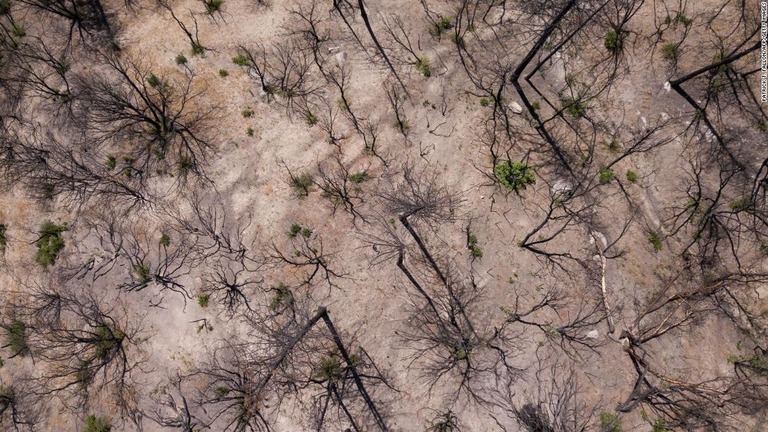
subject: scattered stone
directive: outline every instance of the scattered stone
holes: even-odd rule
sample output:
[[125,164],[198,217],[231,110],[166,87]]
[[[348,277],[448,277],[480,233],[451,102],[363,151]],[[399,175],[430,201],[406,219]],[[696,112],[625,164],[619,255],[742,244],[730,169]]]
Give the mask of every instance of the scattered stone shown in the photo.
[[666,83],[665,81],[663,88],[668,92],[670,92],[672,88],[671,85],[671,84],[668,80]]
[[586,338],[589,339],[597,339],[599,338],[599,334],[598,330],[591,330],[586,334]]
[[509,105],[509,107],[514,114],[518,114],[522,113],[523,109],[518,103],[513,101]]

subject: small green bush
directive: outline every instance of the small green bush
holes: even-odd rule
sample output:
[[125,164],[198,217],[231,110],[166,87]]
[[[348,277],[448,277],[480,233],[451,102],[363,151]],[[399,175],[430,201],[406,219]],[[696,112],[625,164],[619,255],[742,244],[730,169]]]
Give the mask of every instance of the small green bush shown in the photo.
[[322,381],[329,381],[334,380],[340,376],[343,371],[343,367],[341,361],[337,355],[331,355],[322,360],[318,368],[317,374],[319,379]]
[[110,155],[107,157],[106,166],[109,170],[114,170],[117,164],[117,160],[115,156],[111,155]]
[[607,411],[601,411],[599,416],[600,432],[623,432],[623,427],[621,421],[618,415]]
[[10,0],[0,0],[0,15],[5,15],[9,13],[10,11]]
[[658,252],[662,249],[662,242],[661,238],[659,234],[655,232],[651,232],[647,238],[647,239],[653,246],[655,251]]
[[273,311],[278,309],[284,307],[291,305],[294,301],[293,296],[290,290],[282,282],[278,284],[278,286],[273,288],[274,294],[269,303],[268,308]]
[[139,263],[134,267],[134,271],[137,277],[142,283],[146,283],[151,280],[150,275],[150,270],[149,266],[144,263]]
[[318,123],[318,119],[315,114],[310,111],[306,111],[304,114],[304,119],[307,125],[309,126],[313,126],[317,124]]
[[118,346],[125,336],[122,331],[115,327],[101,326],[95,331],[96,347],[95,357],[100,360],[104,360],[108,358]]
[[442,17],[435,22],[434,22],[430,31],[431,34],[436,37],[439,37],[447,31],[453,27],[453,23],[451,17]]
[[249,66],[250,62],[248,58],[245,55],[239,54],[232,58],[232,62],[235,64],[239,66]]
[[729,202],[728,207],[732,210],[737,212],[746,210],[753,206],[753,202],[751,197],[744,197]]
[[541,108],[541,105],[539,101],[532,101],[531,103],[531,107],[535,110],[537,111],[538,110]]
[[6,247],[7,243],[7,239],[6,235],[7,227],[5,224],[0,224],[0,250],[4,249]]
[[600,169],[599,174],[599,180],[600,184],[606,184],[610,182],[614,178],[614,174],[612,170],[604,167]]
[[207,13],[212,15],[220,10],[224,0],[203,0],[203,2],[206,8]]
[[637,176],[636,172],[632,170],[628,170],[626,173],[626,176],[627,180],[633,183],[635,183],[637,180]]
[[249,118],[253,116],[254,115],[254,111],[249,107],[241,111],[241,115],[245,118]]
[[604,46],[609,52],[615,53],[621,51],[623,44],[623,36],[620,32],[615,29],[611,28],[606,33],[604,40]]
[[289,231],[289,236],[292,238],[296,237],[301,231],[302,226],[297,223],[293,223],[290,228]]
[[620,141],[618,140],[613,140],[607,144],[608,150],[613,153],[618,153],[622,150],[622,145]]
[[209,303],[210,298],[208,294],[198,294],[197,298],[199,306],[203,308],[207,307]]
[[528,185],[534,185],[536,180],[533,169],[524,163],[513,162],[508,160],[495,166],[494,171],[495,176],[501,185],[510,190],[517,192],[521,190],[525,190]]
[[421,73],[426,77],[431,77],[432,71],[430,62],[429,57],[423,56],[418,58],[415,65],[417,69]]
[[363,171],[364,172],[359,172],[350,174],[349,176],[349,180],[354,183],[358,184],[363,182],[369,179],[369,176],[367,172]]
[[182,52],[175,57],[175,61],[177,65],[183,65],[187,64],[188,60],[186,57]]
[[228,70],[226,69],[220,69],[219,72],[218,71],[220,77],[224,78],[228,76],[229,74]]
[[16,24],[12,24],[12,34],[15,36],[20,38],[25,37],[27,33],[25,28],[23,26]]
[[562,99],[562,103],[563,111],[572,117],[577,118],[583,117],[586,112],[586,104],[580,100],[568,97]]
[[248,127],[246,130],[246,134],[251,137],[254,136],[254,129],[252,127]]
[[36,242],[37,248],[36,262],[44,268],[54,264],[60,251],[64,248],[64,241],[60,234],[67,229],[67,224],[56,225],[49,221],[45,221],[41,226],[39,231],[40,237]]
[[159,244],[165,247],[168,247],[170,244],[170,236],[165,233],[162,233],[161,238],[160,236]]
[[7,337],[6,344],[11,351],[12,356],[16,356],[25,357],[29,352],[29,348],[27,340],[26,328],[26,324],[20,320],[15,320],[8,326],[7,331],[8,332]]
[[474,258],[481,258],[483,255],[482,249],[481,248],[477,246],[473,246],[471,249],[471,256]]
[[205,50],[205,47],[200,44],[196,42],[191,44],[191,48],[192,54],[195,55],[200,55],[204,54]]
[[481,97],[479,102],[482,107],[488,107],[490,104],[490,99],[486,97]]
[[308,196],[311,190],[313,183],[313,179],[311,175],[307,173],[303,173],[297,176],[291,176],[290,182],[290,186],[294,189],[295,193],[300,197],[304,197]]
[[185,156],[181,156],[177,163],[178,173],[182,178],[186,178],[188,174],[194,167],[194,163],[191,158]]
[[661,50],[662,56],[669,61],[673,61],[677,60],[680,54],[680,45],[676,43],[672,42],[668,42],[663,44]]
[[151,73],[147,76],[146,80],[149,85],[154,88],[158,87],[161,83],[161,80],[155,75]]
[[82,432],[111,432],[111,425],[109,419],[104,417],[99,417],[92,415],[86,416],[85,427]]

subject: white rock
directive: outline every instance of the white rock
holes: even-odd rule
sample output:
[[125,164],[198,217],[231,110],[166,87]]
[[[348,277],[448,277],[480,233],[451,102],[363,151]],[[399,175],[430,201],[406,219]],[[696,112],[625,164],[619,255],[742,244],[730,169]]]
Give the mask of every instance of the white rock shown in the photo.
[[666,83],[665,81],[663,88],[668,92],[670,92],[672,88],[671,85],[671,83],[667,81]]
[[605,236],[601,233],[596,231],[591,231],[590,240],[590,244],[594,244],[594,240],[595,238],[599,240],[600,244],[601,250],[604,250],[607,246],[607,240]]
[[551,188],[551,191],[554,196],[562,195],[566,195],[572,192],[573,186],[571,183],[566,180],[557,180]]
[[670,117],[670,115],[669,114],[665,112],[661,112],[660,115],[660,119],[661,117],[662,121],[667,121]]
[[586,338],[589,339],[597,339],[599,338],[599,334],[598,330],[591,330],[586,334]]
[[513,101],[509,105],[509,107],[514,114],[518,114],[522,113],[523,109],[518,103]]
[[339,64],[343,64],[347,59],[347,54],[345,51],[341,51],[337,53],[336,52],[335,57],[336,59]]

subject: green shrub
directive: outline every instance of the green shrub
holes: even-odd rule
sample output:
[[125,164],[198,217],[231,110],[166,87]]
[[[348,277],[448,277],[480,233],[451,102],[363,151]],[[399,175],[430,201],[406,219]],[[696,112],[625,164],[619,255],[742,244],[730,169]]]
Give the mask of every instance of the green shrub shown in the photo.
[[86,416],[85,427],[82,432],[111,432],[111,425],[109,419],[104,417],[97,417],[93,415]]
[[349,176],[349,180],[354,183],[358,184],[363,182],[369,179],[369,176],[367,172],[363,171],[364,172],[359,172],[350,174]]
[[67,229],[67,224],[56,225],[49,221],[45,221],[41,226],[39,231],[40,237],[36,242],[37,248],[36,262],[44,268],[54,264],[60,251],[64,248],[64,241],[60,234]]
[[322,360],[318,368],[317,377],[322,381],[329,381],[333,380],[337,378],[341,375],[343,371],[343,367],[341,361],[338,356],[332,354],[328,357]]
[[541,105],[539,101],[532,101],[531,103],[531,107],[535,110],[539,110],[541,107]]
[[318,119],[315,114],[310,111],[306,111],[304,114],[304,119],[307,125],[309,126],[313,126],[317,124],[318,123]]
[[6,247],[7,243],[7,239],[6,235],[7,227],[5,224],[0,224],[0,250],[4,249]]
[[100,360],[104,360],[108,358],[113,351],[124,338],[125,336],[123,332],[117,328],[114,328],[106,326],[102,326],[95,330],[96,348],[95,357]]
[[569,115],[575,118],[579,118],[583,116],[586,112],[586,104],[580,100],[568,97],[562,99],[562,103],[563,111]]
[[146,80],[149,85],[154,88],[158,87],[161,83],[161,80],[155,75],[151,73],[147,76]]
[[294,301],[293,296],[290,290],[281,282],[278,286],[273,288],[274,294],[269,303],[268,308],[273,311],[278,309],[284,307],[290,306]]
[[654,232],[651,232],[647,238],[647,239],[653,246],[655,251],[657,252],[661,250],[662,248],[662,242],[661,238],[658,233]]
[[662,45],[661,52],[663,57],[668,60],[673,61],[677,60],[680,54],[680,45],[676,43],[672,42],[668,42]]
[[114,170],[117,164],[117,160],[115,156],[111,155],[110,154],[107,158],[106,165],[109,170]]
[[637,180],[637,176],[636,172],[632,170],[628,170],[626,173],[626,176],[627,180],[633,183],[635,183]]
[[481,248],[477,246],[473,246],[471,249],[471,256],[474,258],[481,258],[483,255],[482,249]]
[[616,29],[610,28],[606,33],[604,40],[604,47],[609,51],[614,53],[621,50],[622,46],[622,39],[620,33],[615,30]]
[[29,352],[29,348],[27,340],[26,327],[25,323],[16,319],[15,321],[11,322],[7,329],[7,337],[6,344],[11,351],[12,356],[16,356],[25,357]]
[[190,170],[194,169],[194,163],[192,159],[186,156],[181,156],[177,163],[178,173],[182,178],[186,178]]
[[659,418],[657,418],[654,422],[651,432],[668,432],[668,430],[665,426],[665,423],[663,419]]
[[311,175],[307,173],[303,173],[295,177],[292,174],[290,181],[290,185],[294,190],[296,194],[300,197],[304,197],[308,196],[311,191],[311,188],[313,184],[313,179]]
[[613,141],[609,142],[607,146],[609,151],[613,153],[617,153],[621,151],[622,147],[621,142],[617,140],[611,140]]
[[535,184],[536,181],[533,169],[524,163],[513,162],[508,160],[495,166],[494,171],[494,175],[501,185],[510,190],[517,192],[521,190],[525,190],[528,185]]
[[254,111],[249,107],[241,111],[241,115],[245,118],[249,118],[253,116],[254,115]]
[[191,45],[191,50],[193,55],[202,55],[205,51],[205,47],[200,44],[194,41]]
[[486,97],[481,97],[479,102],[482,107],[488,107],[490,104],[490,99]]
[[170,236],[165,233],[162,233],[161,238],[160,236],[159,244],[165,247],[168,247],[170,244]]
[[203,308],[207,307],[209,303],[210,298],[208,294],[198,294],[197,298],[199,306]]
[[434,22],[430,31],[431,34],[436,37],[439,37],[454,26],[451,18],[447,17],[442,17]]
[[227,69],[220,69],[218,73],[219,73],[219,76],[223,78],[228,76],[229,74]]
[[146,283],[151,280],[150,275],[150,269],[148,265],[142,262],[138,264],[134,267],[134,271],[137,277],[142,283]]
[[751,197],[744,197],[729,202],[728,207],[732,210],[737,212],[746,210],[753,206],[753,202]]
[[289,231],[289,236],[292,238],[296,237],[301,231],[301,226],[297,223],[293,223],[290,228]]
[[248,127],[246,130],[246,134],[251,137],[254,136],[254,129],[252,127]]
[[185,65],[188,61],[186,57],[182,52],[175,57],[175,61],[177,65]]
[[10,11],[10,0],[0,0],[0,15],[5,15],[9,13]]
[[418,58],[415,65],[417,69],[426,77],[431,77],[432,71],[430,61],[428,57],[424,56]]
[[203,0],[203,2],[206,8],[207,13],[212,15],[216,12],[220,11],[221,7],[223,4],[223,0]]
[[614,178],[614,174],[612,170],[604,167],[600,169],[599,174],[599,180],[600,184],[606,184],[610,182]]
[[618,415],[607,411],[601,411],[599,416],[600,432],[622,432],[623,429],[621,421]]
[[17,37],[21,38],[26,36],[27,33],[26,30],[23,26],[16,24],[12,24],[12,34]]
[[232,58],[232,62],[235,64],[239,66],[249,66],[250,62],[248,58],[245,55],[239,54]]
[[469,234],[467,240],[468,246],[471,247],[476,246],[478,242],[478,240],[475,234]]

